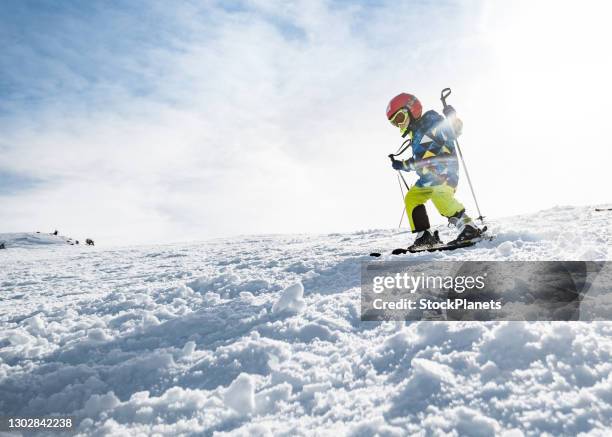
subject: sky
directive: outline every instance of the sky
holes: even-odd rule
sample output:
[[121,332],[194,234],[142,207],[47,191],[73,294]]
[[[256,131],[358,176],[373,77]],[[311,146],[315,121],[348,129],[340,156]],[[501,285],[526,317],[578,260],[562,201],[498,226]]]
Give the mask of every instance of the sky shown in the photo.
[[[440,89],[452,87],[450,100],[465,124],[460,143],[483,215],[494,218],[565,205],[605,204],[611,202],[609,174],[612,143],[606,138],[612,89],[608,82],[612,68],[607,46],[612,34],[606,20],[612,7],[605,1],[372,1],[360,2],[338,1],[22,1],[0,1],[0,189],[0,232],[53,231],[79,238],[91,237],[102,244],[130,244],[196,240],[249,234],[335,232],[398,227],[403,207],[398,180],[386,155],[396,151],[402,139],[384,115],[388,101],[401,91],[417,95],[427,109],[441,110]],[[475,217],[474,204],[463,174],[457,196]],[[430,203],[430,217],[434,224],[444,223]]]

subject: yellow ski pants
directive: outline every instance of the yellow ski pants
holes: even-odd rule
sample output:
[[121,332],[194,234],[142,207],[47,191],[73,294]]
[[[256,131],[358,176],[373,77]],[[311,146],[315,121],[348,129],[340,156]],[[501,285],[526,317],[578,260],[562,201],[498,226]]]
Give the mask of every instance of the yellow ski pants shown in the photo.
[[440,214],[445,217],[450,217],[465,209],[463,205],[454,197],[455,193],[455,188],[445,184],[427,187],[412,186],[405,197],[405,206],[412,232],[416,232],[426,230],[430,227],[428,218],[424,203],[431,200]]

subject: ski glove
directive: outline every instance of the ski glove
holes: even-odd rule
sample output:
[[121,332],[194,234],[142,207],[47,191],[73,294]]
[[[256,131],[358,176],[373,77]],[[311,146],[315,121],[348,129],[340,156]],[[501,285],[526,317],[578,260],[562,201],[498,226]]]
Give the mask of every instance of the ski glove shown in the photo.
[[404,161],[392,159],[392,165],[393,169],[397,170],[410,171],[414,170],[414,164],[412,160],[411,162],[411,159]]
[[456,137],[460,136],[462,132],[463,126],[463,122],[458,118],[456,114],[456,110],[451,105],[447,105],[443,110],[444,114],[449,121],[452,127]]
[[463,123],[459,118],[455,117],[456,118],[451,119],[451,124],[456,136],[457,137],[461,135],[463,127]]

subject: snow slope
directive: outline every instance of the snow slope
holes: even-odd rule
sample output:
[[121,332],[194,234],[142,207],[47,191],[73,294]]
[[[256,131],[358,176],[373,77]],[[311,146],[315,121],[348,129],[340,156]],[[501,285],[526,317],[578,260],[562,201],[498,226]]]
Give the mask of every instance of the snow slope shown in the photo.
[[[346,234],[247,237],[193,244],[108,249],[56,246],[38,250],[17,249],[0,252],[0,415],[69,414],[78,417],[77,435],[312,435],[397,436],[414,434],[475,436],[504,435],[610,435],[612,416],[612,323],[604,322],[529,323],[361,322],[359,312],[360,263],[371,250],[389,250],[413,238],[403,230],[373,230]],[[531,260],[609,260],[612,246],[612,214],[587,208],[562,207],[490,223],[497,239],[471,249],[418,255],[418,259]]]
[[62,245],[73,244],[73,239],[63,236],[44,233],[24,233],[0,233],[0,243],[5,243],[6,249],[19,248],[28,248],[45,247],[51,245]]

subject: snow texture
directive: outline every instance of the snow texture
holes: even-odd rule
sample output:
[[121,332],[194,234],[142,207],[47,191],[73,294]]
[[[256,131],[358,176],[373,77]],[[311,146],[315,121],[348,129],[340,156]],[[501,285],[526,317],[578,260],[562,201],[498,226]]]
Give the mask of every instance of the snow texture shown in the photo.
[[[12,244],[25,236],[11,237],[8,250],[0,250],[0,415],[37,415],[68,414],[77,417],[76,435],[338,435],[361,436],[448,435],[461,436],[610,435],[612,411],[612,324],[607,322],[524,323],[430,322],[360,322],[360,264],[372,250],[386,253],[412,239],[406,231],[371,230],[345,234],[245,237],[192,244],[106,249],[50,244]],[[404,256],[410,260],[608,260],[612,244],[611,215],[588,208],[562,207],[488,223],[497,238],[469,249]],[[445,239],[452,237],[446,229],[440,229]]]

